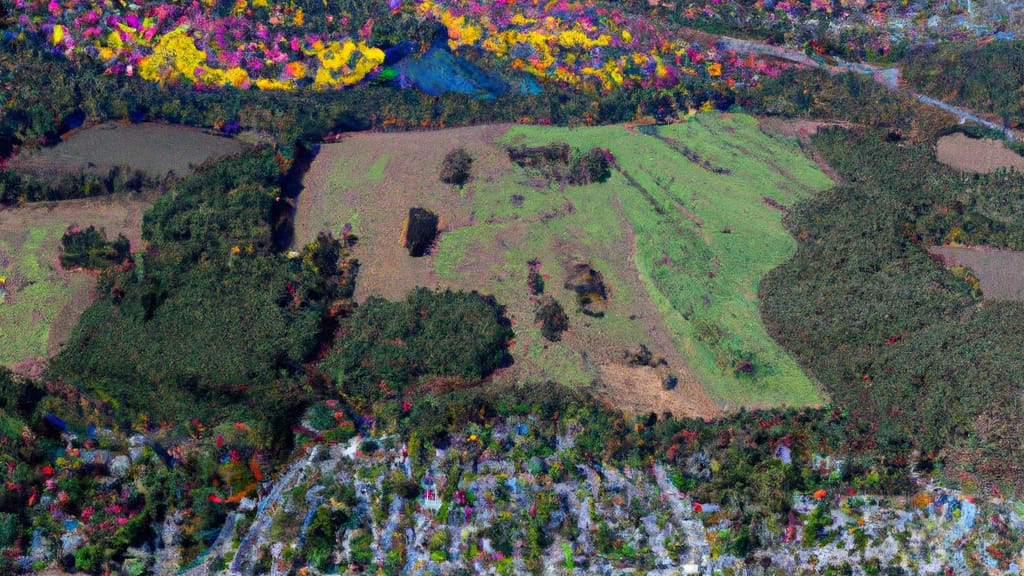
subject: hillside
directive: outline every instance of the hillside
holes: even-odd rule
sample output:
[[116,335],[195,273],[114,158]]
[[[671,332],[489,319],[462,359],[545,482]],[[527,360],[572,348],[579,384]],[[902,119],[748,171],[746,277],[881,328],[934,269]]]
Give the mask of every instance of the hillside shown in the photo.
[[864,2],[821,0],[288,0],[121,1],[0,1],[0,474],[0,576],[85,574],[210,576],[454,574],[816,576],[1019,574],[1024,566],[1024,134],[1024,53],[1017,8],[1003,0]]
[[[307,177],[297,208],[296,243],[302,246],[324,228],[338,232],[348,223],[359,240],[354,252],[361,264],[356,300],[378,295],[397,299],[416,286],[479,289],[503,302],[516,328],[513,367],[497,377],[511,381],[552,379],[580,387],[599,379],[606,397],[639,413],[671,411],[677,415],[712,415],[724,407],[820,404],[823,398],[795,361],[767,336],[758,315],[756,295],[760,278],[791,255],[796,245],[780,223],[786,207],[830,186],[831,181],[800,153],[794,141],[765,135],[751,116],[699,115],[684,123],[668,126],[561,128],[489,126],[423,133],[358,135],[323,146]],[[538,146],[562,141],[577,149],[606,148],[615,159],[608,182],[576,186],[512,164],[506,146]],[[425,258],[411,258],[400,243],[403,219],[413,205],[439,213],[444,231],[433,253]],[[545,340],[535,322],[536,301],[527,286],[532,262],[541,271],[546,292],[565,308],[570,326],[559,343]],[[609,292],[602,318],[583,313],[564,283],[579,262],[600,273]],[[474,156],[472,179],[461,189],[438,181],[444,154],[463,145]],[[625,356],[642,345],[664,360],[680,384],[668,392],[650,366],[629,366]]]

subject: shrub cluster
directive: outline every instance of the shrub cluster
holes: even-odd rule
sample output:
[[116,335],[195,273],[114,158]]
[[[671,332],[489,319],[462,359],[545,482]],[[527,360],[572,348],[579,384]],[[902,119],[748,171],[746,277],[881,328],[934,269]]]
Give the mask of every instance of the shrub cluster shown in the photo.
[[0,169],[0,205],[12,205],[24,202],[45,201],[55,201],[79,198],[84,198],[121,193],[136,193],[159,186],[160,180],[140,171],[127,168],[113,167],[106,174],[101,175],[83,171],[64,173],[43,177],[27,173],[17,172],[11,169]]
[[473,159],[465,148],[459,147],[449,152],[444,159],[441,170],[440,180],[445,183],[456,185],[461,187],[470,179]]
[[61,240],[62,248],[60,259],[63,268],[83,268],[93,270],[100,270],[111,266],[124,264],[126,260],[130,258],[130,244],[127,238],[120,234],[114,241],[108,243],[104,229],[97,230],[94,226],[90,226],[84,230],[76,226],[71,226],[65,233]]
[[539,303],[535,315],[536,322],[540,322],[542,335],[550,341],[560,341],[562,332],[569,328],[569,320],[562,307],[552,296],[544,296]]
[[566,143],[556,142],[547,145],[531,147],[521,145],[507,148],[510,161],[521,167],[538,170],[542,175],[550,180],[579,185],[605,181],[611,176],[611,154],[606,150],[596,147],[584,152],[574,150]]
[[339,389],[357,404],[366,407],[376,401],[394,397],[426,377],[454,377],[471,381],[478,381],[509,361],[508,344],[514,335],[508,320],[504,318],[502,309],[495,302],[476,293],[446,291],[438,292],[418,287],[403,302],[392,302],[373,297],[358,307],[351,317],[344,319],[339,326],[335,347],[318,366],[334,379]]

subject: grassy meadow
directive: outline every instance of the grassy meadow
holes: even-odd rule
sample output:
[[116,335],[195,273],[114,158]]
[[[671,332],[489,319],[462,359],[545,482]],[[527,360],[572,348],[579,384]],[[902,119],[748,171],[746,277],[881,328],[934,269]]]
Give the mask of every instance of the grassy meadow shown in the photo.
[[[677,125],[562,128],[528,126],[480,127],[427,133],[354,136],[339,144],[325,145],[311,172],[298,207],[296,242],[310,241],[321,228],[338,231],[349,222],[361,239],[355,251],[362,264],[357,299],[376,294],[394,298],[417,285],[473,289],[496,296],[515,323],[514,366],[499,377],[558,381],[579,385],[602,381],[613,400],[633,410],[705,415],[742,406],[804,405],[822,403],[821,393],[792,358],[766,334],[756,305],[759,279],[792,255],[796,244],[780,223],[785,208],[831,185],[831,180],[799,152],[797,141],[764,134],[751,116],[699,115]],[[505,148],[511,145],[535,146],[560,141],[582,150],[598,147],[609,149],[616,158],[611,178],[605,182],[571,187],[510,163]],[[401,222],[410,205],[431,208],[441,216],[444,232],[432,256],[411,259],[398,243]],[[526,286],[530,260],[539,262],[547,293],[564,306],[571,326],[558,343],[544,340],[534,319],[535,301]],[[584,261],[602,274],[611,296],[602,318],[583,315],[571,290],[562,287],[571,266]],[[624,370],[626,352],[642,344],[664,359],[681,383],[670,395],[638,371]],[[473,178],[462,190],[437,181],[443,155],[461,144],[474,156]]]
[[123,232],[129,238],[134,249],[140,245],[141,216],[152,203],[152,199],[118,196],[110,198],[65,201],[57,203],[33,203],[0,211],[0,291],[0,365],[11,366],[30,359],[45,358],[53,354],[66,339],[79,316],[91,301],[96,281],[95,273],[73,272],[62,270],[59,263],[62,236],[70,225],[103,227],[110,239]]

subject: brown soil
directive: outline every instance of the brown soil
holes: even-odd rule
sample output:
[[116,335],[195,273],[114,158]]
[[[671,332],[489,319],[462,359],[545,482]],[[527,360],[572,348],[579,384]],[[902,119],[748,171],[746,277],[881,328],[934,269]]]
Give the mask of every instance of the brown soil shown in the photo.
[[839,126],[850,127],[851,123],[822,120],[788,119],[773,117],[763,117],[759,119],[759,124],[762,130],[790,137],[797,137],[808,136],[816,134],[819,128],[826,126]]
[[1024,172],[1024,158],[1006,147],[1002,141],[990,139],[979,139],[971,138],[961,133],[955,133],[943,137],[938,140],[936,154],[939,161],[959,170],[978,173],[991,173],[1000,168],[1010,168]]
[[1024,301],[1024,251],[1010,251],[981,247],[966,247],[936,246],[928,249],[930,253],[940,255],[947,266],[964,266],[970,268],[980,281],[982,293],[985,300],[1003,300]]
[[139,249],[142,243],[141,226],[143,215],[153,205],[157,198],[155,194],[141,194],[108,196],[52,202],[34,202],[0,210],[0,232],[6,235],[26,231],[32,228],[50,228],[56,223],[63,225],[77,224],[82,227],[92,225],[105,229],[109,240],[122,233],[130,240],[133,251]]
[[164,175],[172,171],[181,176],[209,159],[239,152],[245,147],[239,141],[219,136],[197,128],[154,123],[132,124],[107,123],[75,132],[55,147],[31,151],[17,156],[10,161],[10,168],[42,174],[74,171],[82,169],[102,173],[115,166],[124,166],[158,175]]
[[[635,367],[623,366],[609,370],[611,364],[602,365],[602,374],[611,397],[628,405],[635,402],[639,414],[641,405],[647,405],[655,400],[667,402],[663,405],[677,416],[683,415],[710,418],[720,413],[721,409],[711,398],[670,337],[670,328],[652,301],[634,263],[627,278],[635,291],[646,296],[636,303],[638,310],[636,317],[642,325],[643,330],[653,341],[652,351],[666,360],[670,370],[680,380],[672,391],[662,390],[660,378],[657,378],[656,387],[652,387],[647,375],[638,381],[641,386],[630,391],[632,380],[637,379],[640,372]],[[627,256],[628,262],[635,263],[638,253],[635,233],[622,209],[618,206],[622,227],[626,231],[631,252]]]
[[661,416],[665,411],[670,412],[676,417],[699,415],[705,417],[714,415],[718,411],[709,413],[704,411],[705,407],[701,405],[703,392],[700,388],[697,396],[691,395],[692,390],[681,389],[683,382],[675,389],[670,391],[663,388],[661,379],[653,367],[645,366],[632,366],[624,364],[604,364],[600,368],[605,387],[604,393],[614,402],[615,407],[631,413],[641,415],[653,412]]
[[[360,222],[374,222],[372,226],[355,226],[355,233],[361,237],[354,253],[361,263],[355,298],[361,302],[372,294],[391,299],[401,299],[415,286],[435,287],[438,283],[431,257],[411,258],[401,242],[402,224],[412,206],[424,207],[440,216],[442,231],[474,223],[473,216],[462,197],[471,195],[475,182],[494,178],[511,167],[506,155],[493,141],[507,131],[508,125],[491,125],[426,132],[414,132],[399,134],[360,134],[334,144],[324,144],[305,180],[305,191],[299,196],[295,225],[296,244],[300,245],[313,239],[321,229],[339,230],[345,223],[333,220],[339,212],[337,203],[344,203],[358,212]],[[474,158],[472,179],[462,190],[439,180],[440,167],[446,154],[457,146],[464,146]],[[362,177],[383,152],[389,155],[386,177],[379,182],[368,181]]]
[[855,125],[851,123],[840,121],[787,119],[771,117],[761,117],[758,122],[763,131],[789,137],[798,137],[802,149],[833,182],[840,183],[841,179],[838,174],[824,159],[813,146],[809,136],[816,134],[819,128],[827,126],[839,126],[848,128]]

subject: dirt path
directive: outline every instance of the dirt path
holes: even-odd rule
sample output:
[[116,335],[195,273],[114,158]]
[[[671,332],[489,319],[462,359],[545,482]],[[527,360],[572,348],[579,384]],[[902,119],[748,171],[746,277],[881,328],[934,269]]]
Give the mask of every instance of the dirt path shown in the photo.
[[761,130],[786,136],[798,138],[803,152],[834,182],[838,184],[843,181],[838,173],[829,165],[812,144],[810,136],[816,134],[821,127],[838,126],[845,128],[850,128],[859,125],[854,123],[844,121],[822,120],[785,119],[770,117],[760,117],[759,122]]
[[969,120],[982,125],[990,129],[1001,132],[1008,140],[1013,141],[1024,138],[1024,132],[1017,130],[1012,130],[992,121],[986,119],[974,112],[965,108],[959,107],[925,95],[914,93],[907,90],[899,90],[923,103],[931,105],[961,117],[961,121]]
[[633,367],[623,364],[607,364],[602,367],[602,375],[611,395],[620,401],[621,407],[639,414],[654,412],[660,414],[665,411],[671,411],[674,416],[693,416],[707,418],[715,417],[721,413],[721,408],[707,393],[699,378],[690,367],[672,340],[670,329],[665,320],[656,310],[647,287],[642,280],[636,263],[638,252],[636,234],[625,214],[620,200],[616,198],[616,209],[631,250],[628,259],[633,264],[631,272],[626,276],[636,293],[648,295],[645,301],[653,311],[637,318],[644,326],[644,330],[652,339],[657,353],[662,355],[679,381],[675,389],[668,391],[664,390],[660,379],[651,367]]

